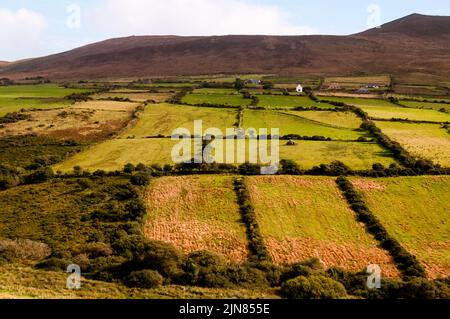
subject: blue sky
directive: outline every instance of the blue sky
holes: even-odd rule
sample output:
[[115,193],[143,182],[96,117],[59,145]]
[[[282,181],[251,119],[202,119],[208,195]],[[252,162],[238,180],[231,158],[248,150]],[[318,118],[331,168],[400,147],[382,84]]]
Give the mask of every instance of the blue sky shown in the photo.
[[133,0],[76,0],[72,1],[60,0],[0,0],[0,41],[9,45],[0,47],[0,59],[9,61],[55,53],[90,43],[114,37],[149,34],[204,35],[245,34],[331,34],[341,35],[356,33],[367,29],[375,23],[385,23],[412,13],[418,13],[436,15],[450,15],[450,0],[374,0],[370,1],[360,0],[307,0]]

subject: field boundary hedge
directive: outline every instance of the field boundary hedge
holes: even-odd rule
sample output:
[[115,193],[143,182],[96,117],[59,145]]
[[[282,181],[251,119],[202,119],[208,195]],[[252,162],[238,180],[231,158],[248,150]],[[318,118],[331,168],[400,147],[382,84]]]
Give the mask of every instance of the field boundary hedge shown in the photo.
[[249,192],[245,184],[244,177],[234,179],[234,189],[236,193],[242,219],[246,227],[246,230],[248,242],[248,248],[251,255],[251,259],[253,259],[257,262],[272,262],[271,258],[268,253],[267,247],[266,247],[258,224],[256,214],[253,205],[251,204]]
[[390,235],[379,220],[368,207],[363,198],[356,190],[351,182],[346,177],[342,176],[335,180],[351,208],[357,215],[358,221],[364,223],[368,232],[371,233],[380,244],[382,248],[388,251],[393,258],[395,264],[404,277],[421,277],[426,278],[425,270],[414,255],[410,254],[399,242]]

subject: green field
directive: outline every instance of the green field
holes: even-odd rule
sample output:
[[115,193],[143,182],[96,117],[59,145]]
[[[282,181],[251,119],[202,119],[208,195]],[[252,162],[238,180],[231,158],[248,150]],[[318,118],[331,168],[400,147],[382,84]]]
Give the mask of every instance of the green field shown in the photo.
[[247,106],[251,103],[252,99],[244,99],[242,95],[230,94],[198,94],[192,93],[185,96],[182,100],[182,102],[187,104],[194,105],[208,104],[215,105],[222,105],[239,107],[240,106]]
[[379,121],[375,123],[384,133],[394,140],[398,142],[407,150],[417,157],[420,157],[431,160],[444,166],[450,166],[450,134],[438,124],[418,124],[412,123],[390,122]]
[[440,275],[444,277],[450,276],[450,178],[446,176],[435,176],[431,177],[407,177],[380,179],[356,179],[352,180],[357,189],[362,192],[367,203],[372,211],[386,228],[388,232],[421,261],[425,267],[429,276],[434,278]]
[[241,221],[236,195],[233,189],[233,176],[210,176],[165,177],[156,180],[148,187],[145,196],[149,214],[144,229],[146,237],[153,240],[168,242],[187,253],[203,250],[211,251],[235,262],[244,262],[248,256],[245,228]]
[[[340,140],[356,140],[360,137],[365,135],[364,133],[349,129],[337,127],[301,117],[304,112],[296,112],[291,114],[287,114],[275,111],[261,110],[245,110],[243,120],[243,129],[253,128],[257,130],[261,128],[266,128],[269,130],[272,128],[280,128],[280,136],[291,134],[297,134],[303,136],[322,136]],[[323,112],[315,112],[319,114]]]
[[147,105],[144,112],[135,126],[124,134],[123,137],[133,136],[139,138],[162,135],[165,136],[171,136],[173,131],[178,128],[185,128],[190,130],[192,136],[194,133],[194,120],[203,120],[203,132],[209,128],[219,128],[225,136],[226,129],[235,127],[237,120],[237,110],[231,109],[210,108],[202,107],[192,107],[183,105],[161,104],[154,104],[152,105]]
[[413,120],[418,121],[422,121],[445,122],[450,121],[450,114],[439,112],[435,110],[426,110],[402,107],[393,104],[386,100],[375,99],[353,98],[325,97],[324,100],[343,102],[347,104],[356,106],[368,113],[371,118],[380,119],[392,119],[392,118]]
[[381,148],[378,144],[374,143],[342,142],[335,141],[331,142],[305,141],[296,141],[296,146],[289,146],[281,141],[280,152],[280,158],[294,160],[301,168],[308,169],[321,164],[329,164],[336,160],[340,161],[355,170],[370,169],[374,163],[379,163],[388,166],[396,161],[391,157],[389,152]]
[[333,178],[320,177],[269,176],[271,177],[252,177],[246,178],[246,184],[250,192],[252,204],[254,205],[261,231],[271,255],[277,264],[292,263],[314,257],[318,257],[327,267],[337,266],[354,271],[362,270],[370,263],[382,264],[385,275],[396,276],[397,272],[387,253],[377,247],[377,243],[356,220],[356,218],[338,189]]
[[242,94],[233,89],[219,88],[201,88],[199,89],[195,89],[193,92],[193,94],[227,94],[240,95]]
[[[70,158],[64,162],[54,166],[54,170],[71,171],[75,165],[92,172],[98,169],[109,171],[120,170],[128,163],[132,163],[137,164],[141,163],[148,164],[173,164],[171,157],[172,148],[176,145],[177,141],[165,138],[166,139],[115,139],[93,146],[86,150]],[[189,155],[184,159],[188,160],[192,157]]]
[[349,112],[320,111],[285,111],[285,113],[296,115],[310,120],[319,122],[336,127],[352,129],[359,129],[363,121],[353,113]]
[[80,93],[87,92],[87,90],[81,89],[66,89],[57,85],[51,84],[44,85],[31,85],[9,86],[0,86],[0,117],[12,112],[17,112],[23,109],[44,109],[65,107],[73,103],[72,101],[63,99],[64,97],[74,93]]
[[310,108],[314,107],[321,108],[328,108],[332,109],[334,106],[324,103],[315,102],[306,96],[299,96],[295,95],[291,96],[277,95],[258,95],[259,101],[258,106],[268,108],[294,108],[301,107]]
[[7,113],[18,112],[23,109],[27,110],[32,109],[44,109],[61,108],[66,107],[72,104],[72,101],[58,98],[42,98],[36,99],[28,98],[24,99],[16,98],[4,98],[0,97],[0,117],[4,117]]
[[59,86],[55,84],[46,84],[44,85],[27,85],[5,86],[0,86],[0,98],[62,98],[66,96],[70,95],[74,93],[78,93],[89,92],[85,89],[67,89],[63,87]]
[[401,104],[408,107],[417,108],[429,109],[438,110],[444,109],[448,111],[450,111],[450,104],[444,103],[440,103],[424,102],[405,100],[400,101],[400,105]]

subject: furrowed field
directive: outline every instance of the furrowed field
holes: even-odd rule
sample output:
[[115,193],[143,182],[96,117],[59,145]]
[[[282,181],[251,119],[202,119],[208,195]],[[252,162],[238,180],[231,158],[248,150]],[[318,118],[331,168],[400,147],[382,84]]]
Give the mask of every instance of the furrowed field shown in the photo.
[[362,179],[356,178],[352,180],[355,187],[362,193],[371,210],[386,228],[388,232],[413,254],[417,256],[419,260],[425,267],[429,276],[433,278],[450,275],[450,197],[449,193],[450,185],[450,178],[446,176],[431,176],[429,177],[410,177],[379,179]]
[[365,228],[357,222],[354,214],[348,207],[332,178],[314,177],[251,177],[246,179],[246,183],[251,195],[251,201],[255,208],[258,220],[265,242],[274,261],[279,264],[288,263],[293,263],[313,257],[319,258],[327,267],[336,266],[342,267],[348,270],[359,271],[374,263],[382,265],[384,276],[398,276],[398,272],[392,263],[390,256],[384,251],[378,248],[376,240],[366,233]]
[[398,142],[406,149],[416,156],[431,160],[444,166],[450,166],[450,134],[438,124],[419,124],[411,123],[389,122],[376,122],[377,126],[387,135],[394,140]]
[[206,250],[216,253],[236,262],[244,262],[247,258],[246,238],[245,229],[242,223],[232,183],[233,177],[221,176],[190,176],[188,177],[169,177],[158,179],[150,185],[145,196],[148,207],[149,215],[145,227],[145,233],[148,238],[168,242],[187,252]]

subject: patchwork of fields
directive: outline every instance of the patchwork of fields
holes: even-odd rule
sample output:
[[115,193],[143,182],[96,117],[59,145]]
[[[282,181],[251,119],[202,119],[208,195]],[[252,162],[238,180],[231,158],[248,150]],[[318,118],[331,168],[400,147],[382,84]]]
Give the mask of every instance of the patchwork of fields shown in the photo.
[[[232,263],[245,266],[248,261],[255,262],[254,231],[260,232],[262,243],[276,267],[284,267],[316,257],[325,268],[338,267],[350,272],[362,271],[370,264],[381,265],[383,277],[398,279],[401,275],[392,257],[368,231],[365,224],[360,222],[336,184],[336,173],[322,173],[331,176],[246,176],[245,165],[228,175],[216,174],[206,170],[185,176],[173,169],[173,154],[185,161],[191,161],[195,148],[210,147],[216,163],[243,164],[253,156],[262,166],[261,154],[249,152],[250,145],[265,141],[268,146],[267,155],[272,155],[271,139],[230,139],[227,144],[221,137],[194,146],[194,121],[202,120],[204,137],[208,128],[237,129],[280,128],[280,136],[297,135],[293,140],[279,140],[279,159],[292,160],[302,171],[338,161],[352,169],[350,180],[374,215],[392,236],[425,267],[429,279],[450,276],[450,178],[444,175],[450,164],[450,129],[442,123],[450,121],[448,104],[400,100],[403,107],[382,99],[332,96],[321,99],[353,105],[367,112],[375,124],[389,139],[396,141],[416,159],[428,159],[445,168],[437,171],[440,176],[423,175],[412,177],[367,178],[361,176],[398,176],[407,171],[393,150],[381,146],[379,140],[362,126],[364,116],[300,95],[284,95],[280,89],[266,90],[250,86],[251,99],[227,86],[216,88],[199,88],[201,84],[181,83],[134,84],[92,94],[76,101],[65,98],[72,93],[87,93],[88,89],[65,88],[51,84],[45,85],[0,87],[0,229],[0,238],[20,238],[44,242],[54,249],[70,250],[73,242],[77,249],[94,239],[102,243],[117,235],[114,231],[140,233],[152,241],[168,243],[186,253],[209,251]],[[340,82],[350,90],[368,82],[387,87],[390,83],[390,76],[327,78],[325,84]],[[190,151],[180,155],[180,141],[169,138],[177,128],[184,128]],[[129,211],[137,210],[135,199],[144,201],[142,219],[120,219]],[[183,88],[192,88],[177,105],[169,99]],[[381,164],[401,173],[379,172],[374,164]],[[50,166],[56,173],[75,173],[71,175],[42,176]],[[242,177],[246,200],[233,182]],[[268,76],[281,87],[288,84],[283,77]],[[254,225],[246,219],[249,207],[254,215]],[[245,147],[245,158],[238,158],[238,146]],[[26,178],[44,178],[35,184]],[[10,112],[21,112],[13,117],[3,117]],[[311,85],[322,83],[315,79],[309,79]],[[306,174],[321,174],[318,168]],[[418,122],[394,121],[393,118]],[[104,172],[115,172],[113,178]],[[137,169],[126,164],[141,165]]]
[[333,178],[313,177],[252,177],[245,180],[251,196],[252,204],[254,205],[261,230],[270,254],[277,264],[292,263],[314,257],[319,258],[327,267],[336,266],[353,271],[358,271],[362,270],[372,263],[378,264],[383,267],[383,273],[388,276],[399,276],[388,254],[377,247],[377,242],[365,232],[364,226],[358,224],[354,215],[340,193]]

